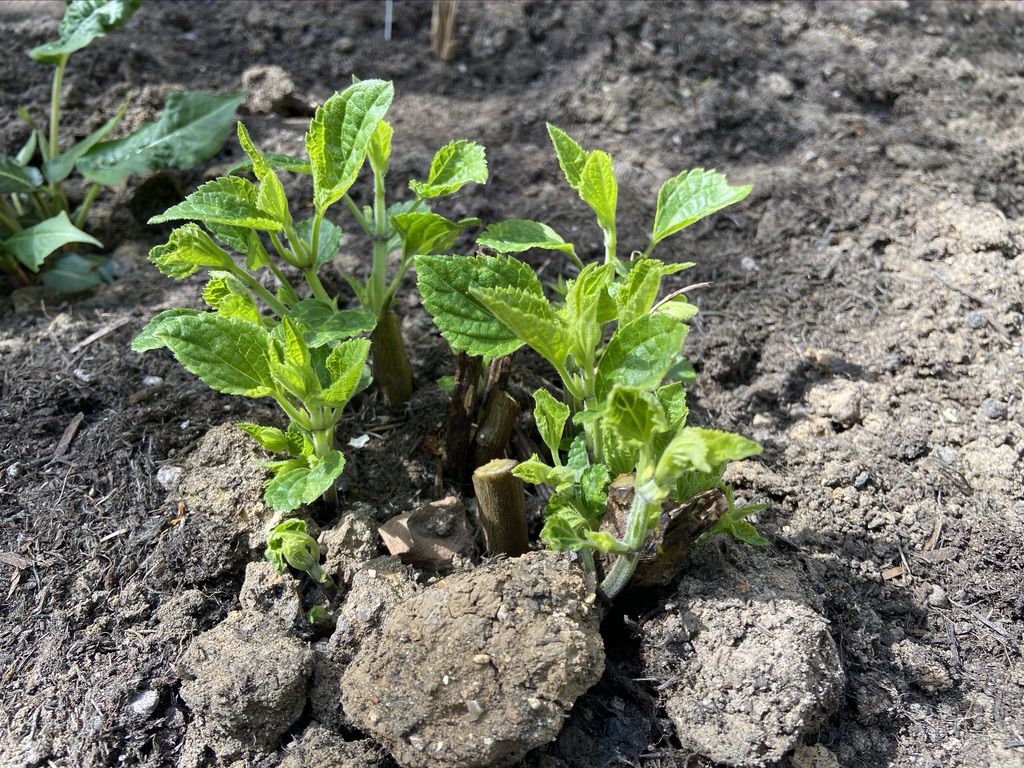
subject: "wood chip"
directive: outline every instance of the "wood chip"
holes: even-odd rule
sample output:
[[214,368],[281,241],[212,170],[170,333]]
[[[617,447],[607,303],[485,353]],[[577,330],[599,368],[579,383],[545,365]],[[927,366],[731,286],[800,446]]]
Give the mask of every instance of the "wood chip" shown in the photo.
[[33,560],[12,552],[0,552],[0,561],[19,569],[26,568],[33,564]]
[[904,575],[907,572],[902,564],[901,564],[883,570],[881,575],[885,581],[889,581]]
[[108,334],[133,321],[133,317],[122,317],[110,324],[99,329],[70,348],[69,354],[73,355],[90,344]]
[[916,557],[928,563],[937,563],[946,562],[955,559],[959,551],[956,547],[943,547],[929,551],[915,552]]
[[52,458],[56,459],[66,454],[69,447],[74,437],[84,418],[84,412],[79,412],[72,420],[65,429],[63,434],[55,450]]

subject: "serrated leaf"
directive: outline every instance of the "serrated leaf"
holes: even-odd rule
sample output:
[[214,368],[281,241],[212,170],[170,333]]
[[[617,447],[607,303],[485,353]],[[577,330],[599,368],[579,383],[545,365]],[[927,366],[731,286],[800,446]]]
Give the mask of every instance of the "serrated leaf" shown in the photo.
[[[273,169],[311,174],[312,170],[308,159],[283,153],[267,152],[262,154],[264,159]],[[248,170],[253,168],[252,160],[247,157],[236,162],[227,169],[226,174],[234,174],[241,170]]]
[[11,254],[23,265],[34,272],[38,271],[48,256],[69,243],[86,243],[101,247],[102,245],[98,240],[73,225],[66,212],[62,211],[59,214],[9,236],[2,242],[2,248]]
[[692,263],[667,264],[655,259],[641,257],[630,263],[630,269],[624,281],[619,284],[615,297],[615,301],[618,308],[619,325],[628,323],[651,309],[659,291],[663,276],[691,267]]
[[[325,218],[320,223],[316,253],[314,257],[313,268],[317,269],[330,261],[338,252],[343,231],[340,227]],[[296,233],[305,243],[308,248],[312,249],[312,231],[313,217],[298,222],[295,227]]]
[[424,211],[399,213],[390,217],[396,229],[401,233],[403,263],[417,255],[444,250],[451,247],[463,226],[462,222],[454,222],[441,215],[428,211]]
[[313,441],[308,431],[304,429],[292,420],[285,431],[285,435],[288,442],[288,452],[294,456],[312,456],[315,448]]
[[132,341],[131,346],[132,351],[142,352],[165,347],[167,343],[156,335],[161,325],[167,320],[174,317],[193,316],[203,313],[199,310],[188,308],[172,308],[157,313],[143,328]]
[[718,210],[741,200],[752,190],[750,185],[735,187],[728,184],[724,175],[712,170],[698,168],[687,172],[683,172],[665,182],[659,190],[652,242],[656,243],[671,234]]
[[468,182],[486,183],[488,176],[484,147],[468,140],[455,140],[440,148],[433,157],[426,182],[412,180],[409,184],[412,191],[420,198],[431,198],[453,193]]
[[709,473],[730,460],[736,460],[760,453],[761,445],[740,435],[717,430],[692,427],[685,427],[679,431],[665,449],[656,466],[655,479],[660,485],[667,486],[672,485],[685,472],[692,470]]
[[270,263],[269,257],[257,231],[250,228],[210,222],[204,222],[207,229],[220,241],[246,256],[245,267],[249,270],[255,270]]
[[297,325],[287,314],[281,321],[284,340],[284,362],[300,368],[310,368],[310,352]]
[[556,471],[553,467],[543,462],[535,452],[530,458],[519,463],[512,469],[512,474],[525,482],[538,485],[543,484],[555,485],[552,479]]
[[528,265],[511,257],[464,256],[436,254],[416,256],[415,261],[418,288],[423,300],[423,305],[432,316],[436,325],[453,350],[494,358],[509,354],[522,346],[523,341],[489,311],[485,304],[471,295],[470,287],[483,288],[506,286],[543,291],[536,276]]
[[235,316],[256,323],[261,322],[259,310],[254,301],[251,293],[238,279],[228,272],[218,271],[212,271],[206,284],[203,289],[203,299],[220,314],[228,316]]
[[372,169],[382,177],[386,175],[389,169],[389,159],[391,152],[391,144],[393,132],[393,127],[385,120],[380,120],[371,135],[367,152],[367,156]]
[[712,535],[718,533],[726,533],[745,543],[756,546],[766,546],[771,543],[768,539],[761,535],[753,525],[745,519],[746,515],[764,508],[765,504],[754,504],[737,508],[732,507],[722,514],[715,523],[707,530],[705,535]]
[[85,47],[94,39],[126,23],[141,3],[141,0],[73,0],[68,5],[58,27],[58,39],[33,48],[29,52],[29,56],[36,61],[49,64],[57,64],[71,53]]
[[166,275],[176,278],[181,278],[191,274],[201,267],[213,267],[225,269],[232,267],[233,263],[229,254],[221,248],[197,225],[190,222],[174,229],[167,242],[153,248],[149,253],[149,259]]
[[640,447],[650,444],[653,436],[667,428],[667,424],[663,408],[651,392],[635,388],[617,385],[610,393],[604,419],[605,425],[616,433],[620,440],[629,445]]
[[606,231],[614,232],[617,200],[617,183],[613,171],[612,159],[607,153],[600,150],[593,150],[589,155],[581,173],[579,193],[583,200],[594,210],[601,228]]
[[225,393],[261,397],[277,390],[270,369],[271,338],[262,326],[236,317],[226,317],[213,312],[202,312],[191,315],[183,315],[164,318],[152,334],[166,345],[182,365],[212,388]]
[[283,430],[275,427],[265,426],[247,422],[239,422],[234,425],[253,437],[261,447],[272,452],[285,452],[289,450],[288,440]]
[[679,322],[685,322],[689,320],[699,312],[698,306],[688,303],[684,296],[676,296],[669,300],[661,303],[655,308],[655,313],[669,317]]
[[291,222],[291,216],[289,211],[287,198],[282,185],[273,168],[265,159],[262,154],[254,145],[244,125],[238,121],[237,126],[237,132],[240,145],[251,160],[253,171],[259,182],[255,202],[257,208],[268,213],[280,223],[285,225]]
[[653,388],[659,384],[681,350],[688,328],[670,318],[659,315],[642,315],[631,322],[617,327],[605,348],[597,367],[595,388],[598,399],[602,401],[616,384],[647,388]]
[[590,154],[565,133],[548,122],[547,127],[549,135],[554,146],[559,164],[567,181],[573,189],[580,191],[582,184],[582,173]]
[[603,328],[598,318],[599,311],[603,298],[607,298],[607,289],[613,277],[613,266],[609,264],[593,264],[586,265],[577,278],[569,284],[563,313],[572,338],[570,350],[577,364],[588,368],[592,366],[597,347],[601,340]]
[[588,512],[588,521],[593,528],[598,526],[605,510],[607,499],[607,494],[606,490],[610,480],[610,473],[608,467],[603,464],[592,464],[585,468],[579,477],[579,487],[581,495]]
[[531,286],[527,288],[513,288],[509,287],[489,288],[469,287],[470,295],[481,303],[513,333],[557,368],[563,368],[571,345],[570,331],[556,315],[550,303],[540,291],[538,280],[536,290]]
[[376,317],[369,311],[359,308],[341,310],[335,309],[333,305],[319,299],[311,298],[300,301],[291,308],[292,317],[304,326],[304,338],[308,347],[317,348],[332,342],[349,338],[363,332],[372,331],[376,324]]
[[565,507],[546,514],[547,518],[540,534],[547,547],[554,551],[569,551],[578,550],[584,546],[585,542],[578,531],[586,529],[586,521],[573,509]]
[[629,551],[628,546],[620,542],[608,531],[601,531],[586,530],[582,532],[586,541],[586,545],[598,551],[606,553],[624,553]]
[[550,250],[560,250],[570,254],[575,254],[572,244],[565,241],[557,232],[547,225],[537,221],[526,219],[509,219],[489,225],[477,238],[477,243],[501,253],[519,253],[535,247]]
[[282,511],[290,511],[304,504],[309,504],[324,494],[344,469],[345,459],[341,452],[336,450],[311,460],[307,466],[300,466],[294,463],[278,472],[266,485],[264,500],[271,508]]
[[678,381],[658,388],[655,394],[664,410],[669,427],[675,429],[683,425],[688,414],[688,409],[685,399],[685,391],[682,384]]
[[571,441],[567,452],[566,465],[578,473],[582,473],[590,464],[589,456],[586,443],[586,437],[584,433],[580,432]]
[[356,391],[362,376],[364,364],[370,348],[370,341],[364,338],[345,340],[332,349],[326,360],[326,367],[331,379],[330,385],[314,398],[314,402],[338,408],[346,404]]
[[74,169],[77,162],[84,156],[112,130],[120,121],[124,115],[130,100],[126,99],[117,113],[104,124],[57,156],[49,159],[42,164],[42,172],[49,182],[60,182],[67,178]]
[[77,170],[91,180],[109,186],[121,183],[126,177],[164,168],[189,168],[213,156],[223,145],[232,121],[234,112],[243,97],[244,91],[221,95],[201,92],[174,92],[168,96],[164,109],[156,121],[148,122],[126,137],[97,145],[77,163]]
[[257,188],[246,179],[234,176],[217,177],[201,185],[183,201],[164,212],[149,219],[150,224],[183,219],[197,220],[201,222],[272,231],[280,231],[283,225],[269,213],[256,205]]
[[366,80],[354,84],[343,91],[333,95],[316,111],[305,140],[312,168],[315,210],[320,214],[331,204],[345,194],[355,180],[364,161],[372,134],[390,106],[394,92],[392,83],[379,80]]
[[534,414],[536,424],[542,439],[551,452],[552,459],[556,465],[561,465],[561,459],[559,454],[561,441],[565,425],[570,413],[569,407],[556,399],[545,389],[537,389],[533,394],[535,403]]
[[23,167],[16,158],[3,155],[0,159],[0,194],[14,194],[31,192],[39,188],[43,183],[44,179],[39,170],[33,167]]

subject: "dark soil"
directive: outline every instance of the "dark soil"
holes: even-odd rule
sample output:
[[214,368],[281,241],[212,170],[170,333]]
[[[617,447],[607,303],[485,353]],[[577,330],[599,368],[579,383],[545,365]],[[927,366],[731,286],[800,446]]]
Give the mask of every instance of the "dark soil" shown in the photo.
[[[238,115],[263,150],[298,153],[313,108],[357,75],[395,81],[393,181],[424,175],[434,149],[455,137],[485,144],[492,179],[458,198],[459,213],[483,218],[540,217],[573,242],[585,260],[601,253],[600,231],[559,172],[545,129],[548,121],[613,156],[620,187],[620,239],[625,248],[644,246],[659,183],[683,169],[711,166],[754,188],[749,198],[666,242],[661,258],[696,261],[679,285],[707,281],[686,345],[698,376],[689,398],[696,422],[745,433],[765,445],[765,454],[730,471],[739,494],[768,504],[755,521],[772,543],[772,559],[801,571],[828,621],[846,680],[837,711],[782,766],[1024,766],[1024,466],[1024,120],[1024,6],[1017,3],[871,3],[461,2],[454,60],[446,64],[429,53],[430,3],[395,2],[392,40],[385,40],[383,3],[205,2],[147,2],[128,25],[73,55],[64,93],[68,134],[82,137],[112,115],[129,92],[128,127],[152,118],[172,89],[251,90]],[[260,481],[233,452],[205,458],[211,469],[236,461],[216,479],[186,479],[209,490],[207,509],[186,508],[172,478],[210,428],[229,422],[277,420],[271,405],[213,393],[163,353],[134,354],[129,342],[156,310],[200,304],[200,278],[171,282],[144,259],[168,230],[144,225],[148,217],[241,158],[231,141],[204,167],[130,182],[102,197],[88,226],[114,255],[117,281],[74,298],[5,285],[0,295],[0,569],[8,584],[0,592],[0,766],[175,766],[196,713],[183,702],[178,662],[192,638],[236,610],[247,563],[263,557],[249,520],[259,516]],[[668,590],[638,598],[606,621],[608,656],[603,681],[579,701],[560,741],[526,755],[525,766],[711,766],[675,734],[665,690],[640,667],[666,630],[649,616],[665,609]],[[387,410],[372,389],[357,400],[338,437],[371,436],[365,448],[350,449],[344,487],[381,521],[445,494],[437,456],[448,402],[433,381],[452,370],[452,356],[421,308],[411,275],[399,307],[419,388],[407,410]],[[16,153],[29,133],[16,104],[43,118],[51,73],[24,53],[53,36],[64,4],[52,1],[0,5],[0,153]],[[306,743],[337,742],[340,765],[394,765],[358,730],[339,735],[315,725]],[[295,732],[248,764],[305,765]],[[511,382],[525,409],[543,367],[521,354]],[[570,265],[537,257],[532,262],[547,281]],[[359,273],[367,261],[346,251],[335,266]],[[724,544],[712,540],[693,562],[707,564]],[[300,207],[308,192],[299,179],[287,191]]]

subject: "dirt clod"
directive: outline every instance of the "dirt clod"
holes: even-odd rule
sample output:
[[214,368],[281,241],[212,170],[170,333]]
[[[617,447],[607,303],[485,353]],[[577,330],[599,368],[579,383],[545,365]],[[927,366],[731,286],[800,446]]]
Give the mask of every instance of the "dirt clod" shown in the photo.
[[510,765],[532,748],[554,740],[574,700],[600,678],[604,663],[598,617],[581,575],[567,559],[548,553],[533,553],[451,577],[390,610],[379,632],[366,639],[342,677],[342,698],[346,714],[385,745],[403,768],[427,768],[440,765],[461,768]]

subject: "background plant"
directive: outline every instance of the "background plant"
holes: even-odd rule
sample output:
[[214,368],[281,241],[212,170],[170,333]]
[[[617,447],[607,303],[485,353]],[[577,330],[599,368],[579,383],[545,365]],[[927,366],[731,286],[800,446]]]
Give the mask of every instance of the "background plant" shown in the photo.
[[[424,201],[480,177],[484,151],[468,142],[453,142],[436,153],[426,181],[412,183],[415,199],[386,208],[383,194],[392,130],[384,118],[394,96],[392,83],[367,79],[331,96],[315,113],[306,136],[306,159],[261,153],[240,122],[237,133],[256,182],[232,174],[205,183],[183,201],[150,221],[192,220],[172,231],[168,242],[151,250],[150,259],[166,274],[180,279],[205,266],[210,275],[202,295],[213,311],[177,308],[158,313],[132,343],[138,351],[166,346],[185,367],[218,391],[254,397],[271,396],[290,419],[287,428],[245,423],[239,425],[268,450],[288,457],[271,463],[265,499],[275,509],[290,510],[326,494],[330,508],[336,506],[335,481],[344,468],[344,457],[336,445],[335,428],[349,399],[371,381],[365,364],[372,341],[352,336],[380,329],[380,320],[414,254],[450,244],[462,225],[431,212]],[[343,230],[325,216],[332,205],[343,199],[373,237],[372,266],[366,284],[349,278],[364,307],[340,309],[338,297],[329,295],[318,274],[338,250]],[[313,215],[295,221],[277,171],[284,168],[306,172],[312,176]],[[374,205],[360,211],[348,194],[367,158],[374,173]],[[401,248],[398,273],[387,283],[387,255]],[[244,263],[237,263],[226,247],[245,255]],[[373,336],[375,360],[383,354],[377,349],[381,336]],[[261,280],[265,275],[276,285],[272,292]]]
[[[525,343],[553,365],[562,383],[562,401],[542,389],[534,392],[536,424],[552,458],[549,464],[535,455],[517,467],[516,474],[529,481],[555,487],[546,507],[542,538],[554,549],[579,549],[592,569],[592,549],[617,555],[601,589],[610,598],[623,589],[634,569],[640,547],[658,524],[662,502],[669,498],[683,500],[719,484],[726,462],[759,452],[759,445],[738,435],[688,426],[683,384],[672,379],[690,370],[680,351],[688,328],[684,322],[697,311],[681,290],[659,299],[663,278],[693,264],[663,262],[651,256],[656,245],[670,235],[749,194],[750,187],[732,187],[718,172],[696,169],[670,178],[659,190],[652,236],[645,248],[625,260],[618,257],[615,211],[618,190],[610,155],[599,150],[587,151],[557,127],[547,126],[566,180],[593,210],[604,237],[604,261],[583,265],[570,244],[543,222],[515,219],[488,226],[477,242],[499,255],[423,255],[416,258],[418,284],[425,305],[453,349],[490,358],[509,354]],[[580,269],[575,278],[565,282],[564,300],[550,301],[532,268],[511,255],[533,247],[564,251]],[[600,528],[611,479],[633,474],[633,499],[624,533],[618,538]],[[748,525],[734,507],[723,517],[734,530]]]
[[[68,292],[83,290],[111,277],[105,257],[60,250],[73,243],[102,247],[100,242],[81,229],[100,187],[119,184],[128,176],[163,167],[187,168],[210,157],[221,148],[242,93],[220,95],[197,92],[171,93],[158,121],[146,123],[123,139],[104,141],[124,115],[128,103],[92,133],[61,151],[60,120],[60,91],[70,55],[112,29],[125,25],[142,0],[70,0],[58,28],[58,38],[29,51],[30,58],[54,67],[48,119],[42,127],[21,107],[18,112],[33,127],[26,143],[14,156],[0,156],[0,269],[26,284],[41,268],[44,284]],[[75,206],[63,184],[76,171],[90,182],[82,200]],[[42,161],[38,167],[31,165],[37,154]]]

